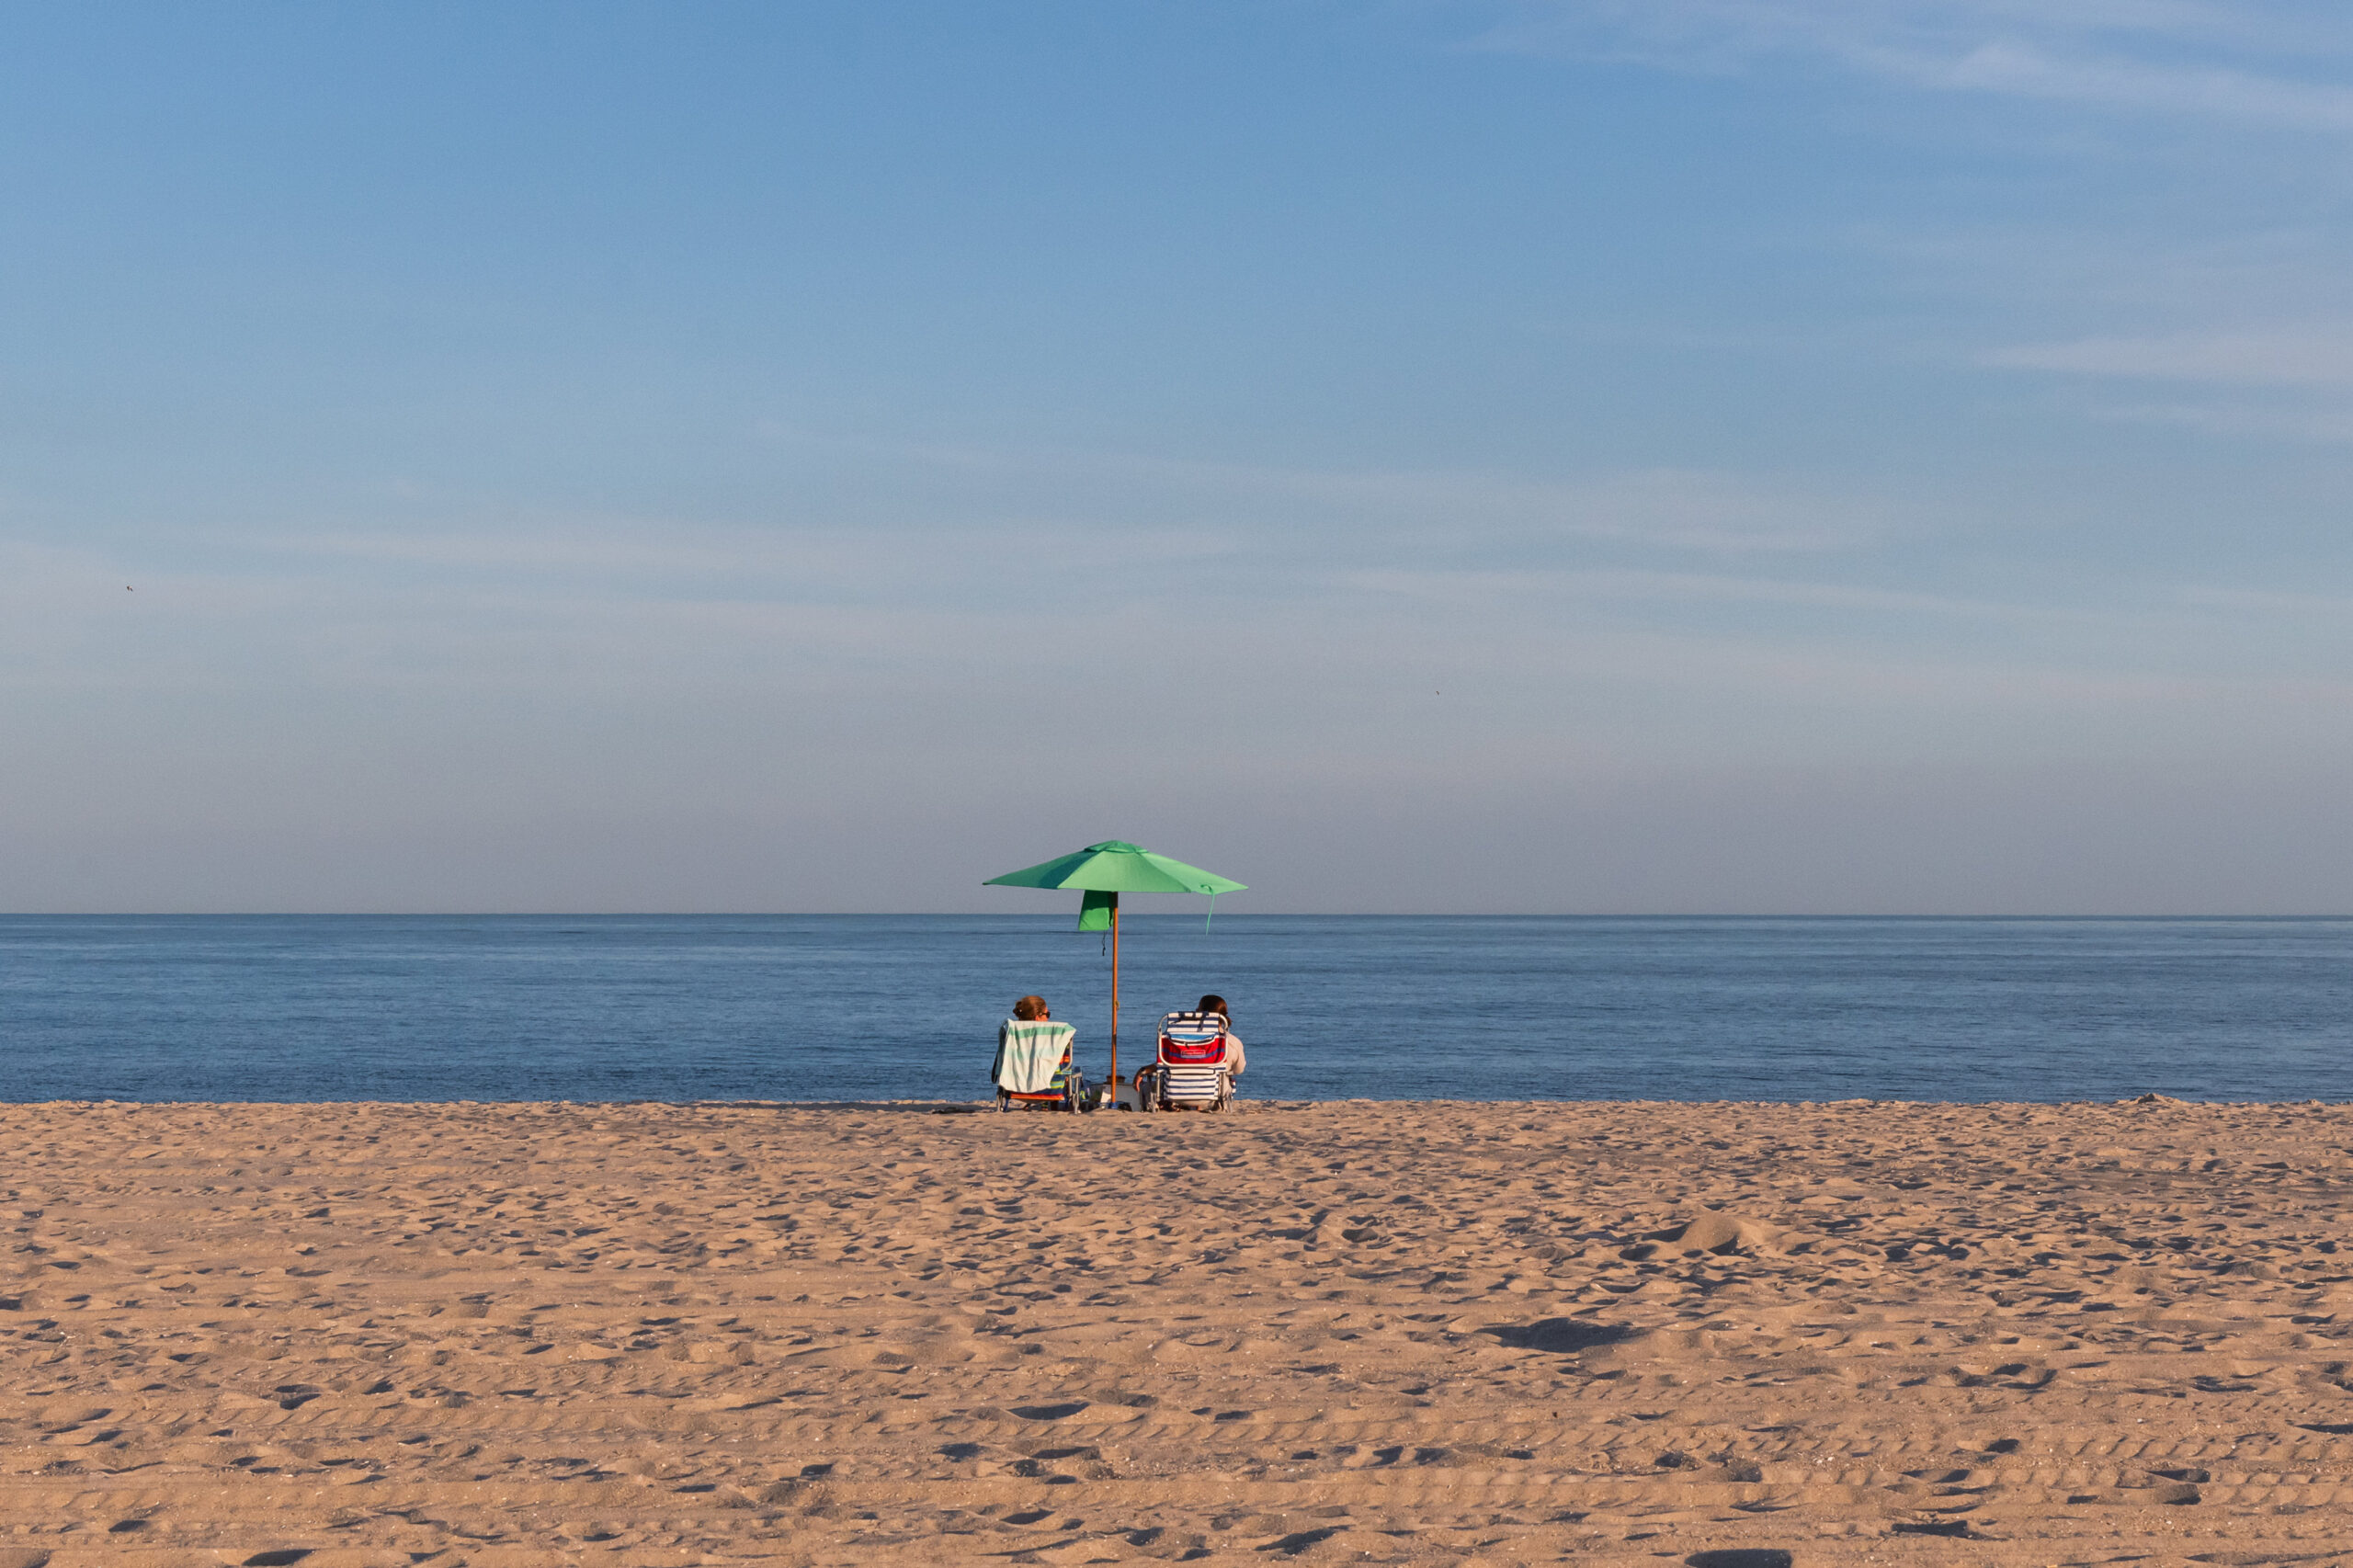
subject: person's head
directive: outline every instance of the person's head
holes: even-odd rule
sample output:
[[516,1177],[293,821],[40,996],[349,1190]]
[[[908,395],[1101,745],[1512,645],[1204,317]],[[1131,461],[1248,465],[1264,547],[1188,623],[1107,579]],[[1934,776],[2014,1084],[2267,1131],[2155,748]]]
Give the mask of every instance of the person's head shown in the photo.
[[1015,1004],[1014,1016],[1017,1020],[1027,1021],[1047,1020],[1051,1016],[1047,1005],[1042,997],[1032,994],[1023,996]]
[[1202,1013],[1214,1013],[1231,1021],[1226,1001],[1222,996],[1212,994],[1201,996],[1196,1011]]

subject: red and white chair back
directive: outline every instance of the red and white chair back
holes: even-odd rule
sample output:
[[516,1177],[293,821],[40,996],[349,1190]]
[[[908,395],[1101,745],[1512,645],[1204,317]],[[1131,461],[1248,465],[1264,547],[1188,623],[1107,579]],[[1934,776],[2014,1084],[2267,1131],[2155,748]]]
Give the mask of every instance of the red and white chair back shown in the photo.
[[1222,1108],[1232,1099],[1232,1076],[1227,1065],[1226,1019],[1215,1013],[1176,1012],[1166,1015],[1161,1025],[1147,1109],[1191,1106]]

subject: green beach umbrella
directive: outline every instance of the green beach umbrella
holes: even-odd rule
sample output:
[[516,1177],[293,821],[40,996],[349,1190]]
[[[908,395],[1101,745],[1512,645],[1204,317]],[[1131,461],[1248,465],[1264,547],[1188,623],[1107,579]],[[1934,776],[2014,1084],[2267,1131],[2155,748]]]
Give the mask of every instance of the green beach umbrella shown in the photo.
[[1245,890],[1243,884],[1121,841],[1105,841],[1051,860],[988,880],[984,884],[1083,892],[1079,931],[1109,931],[1112,951],[1111,1080],[1118,1085],[1117,1054],[1119,1004],[1119,893],[1123,892],[1197,893],[1210,896]]

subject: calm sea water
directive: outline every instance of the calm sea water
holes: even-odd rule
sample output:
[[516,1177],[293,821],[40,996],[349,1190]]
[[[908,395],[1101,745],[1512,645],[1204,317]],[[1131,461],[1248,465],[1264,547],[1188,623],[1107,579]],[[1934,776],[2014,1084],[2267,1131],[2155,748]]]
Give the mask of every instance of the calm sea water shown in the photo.
[[[1158,1016],[1212,989],[1226,995],[1251,1057],[1245,1090],[1263,1097],[2109,1099],[2150,1090],[2191,1099],[2353,1098],[2353,921],[1323,917],[1142,915],[1126,922],[1122,1064],[1134,1063]],[[983,1097],[995,1026],[1022,992],[1040,991],[1080,1033],[1081,1062],[1097,1078],[1106,1065],[1109,974],[1100,938],[1074,934],[1068,915],[966,917],[0,917],[0,1097],[157,1100],[865,1098]]]

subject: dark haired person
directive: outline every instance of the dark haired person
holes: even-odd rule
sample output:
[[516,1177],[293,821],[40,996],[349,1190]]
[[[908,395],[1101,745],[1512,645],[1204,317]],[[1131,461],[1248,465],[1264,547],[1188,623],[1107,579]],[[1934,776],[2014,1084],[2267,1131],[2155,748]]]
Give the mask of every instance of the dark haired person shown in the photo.
[[1226,1000],[1219,995],[1211,994],[1202,995],[1196,1010],[1203,1014],[1213,1013],[1225,1019],[1227,1027],[1225,1034],[1226,1048],[1225,1065],[1231,1075],[1237,1080],[1245,1071],[1245,1058],[1243,1042],[1232,1030],[1232,1022]]

